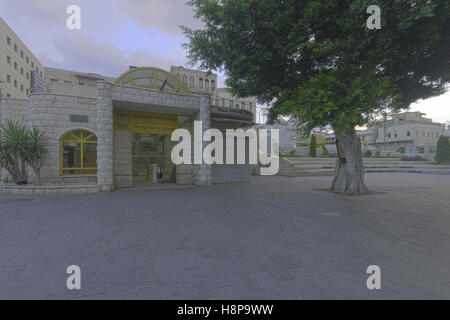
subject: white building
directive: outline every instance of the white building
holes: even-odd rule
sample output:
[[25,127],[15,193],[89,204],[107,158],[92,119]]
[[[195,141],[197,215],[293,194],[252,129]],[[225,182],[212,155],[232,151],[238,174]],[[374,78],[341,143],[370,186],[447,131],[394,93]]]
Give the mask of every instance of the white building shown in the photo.
[[12,97],[16,98],[25,99],[32,91],[38,87],[43,87],[42,79],[44,70],[43,66],[27,47],[0,16],[0,96],[8,98]]
[[376,128],[376,134],[375,147],[382,151],[409,153],[434,153],[436,150],[436,146],[440,136],[445,134],[445,125],[433,122],[432,119],[422,117],[426,114],[419,112],[405,112],[397,115]]

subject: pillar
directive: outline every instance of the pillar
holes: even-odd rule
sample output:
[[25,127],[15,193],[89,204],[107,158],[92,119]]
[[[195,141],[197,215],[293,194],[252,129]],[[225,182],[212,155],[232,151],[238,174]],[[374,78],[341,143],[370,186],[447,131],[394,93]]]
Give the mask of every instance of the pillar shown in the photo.
[[113,191],[114,187],[113,152],[113,135],[114,131],[113,126],[113,114],[112,91],[112,84],[105,82],[97,82],[97,118],[96,123],[98,144],[97,151],[97,165],[98,169],[97,178],[97,182],[100,186],[102,191]]
[[[202,96],[200,103],[200,109],[195,118],[196,121],[202,121],[202,135],[206,130],[210,129],[211,125],[210,108],[211,100],[209,96]],[[194,165],[194,181],[196,185],[201,186],[211,185],[212,179],[211,166],[204,163],[200,165]],[[202,150],[204,150],[207,144],[207,143],[203,141]]]

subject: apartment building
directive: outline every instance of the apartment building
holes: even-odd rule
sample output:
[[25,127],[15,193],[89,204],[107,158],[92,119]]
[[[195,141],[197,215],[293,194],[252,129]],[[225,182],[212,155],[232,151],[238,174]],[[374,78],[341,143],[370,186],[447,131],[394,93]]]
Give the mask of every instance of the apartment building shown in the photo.
[[0,16],[0,93],[2,97],[21,99],[26,99],[31,92],[38,90],[43,91],[44,66],[41,63]]

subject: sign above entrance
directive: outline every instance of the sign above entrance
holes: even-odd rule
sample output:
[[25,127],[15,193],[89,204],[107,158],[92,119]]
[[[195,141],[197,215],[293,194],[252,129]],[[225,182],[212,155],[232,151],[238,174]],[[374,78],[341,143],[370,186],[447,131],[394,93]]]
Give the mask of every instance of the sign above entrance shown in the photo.
[[115,113],[115,130],[130,130],[135,133],[159,134],[162,135],[171,135],[174,130],[178,127],[178,115],[165,114],[142,112],[134,112],[117,110]]

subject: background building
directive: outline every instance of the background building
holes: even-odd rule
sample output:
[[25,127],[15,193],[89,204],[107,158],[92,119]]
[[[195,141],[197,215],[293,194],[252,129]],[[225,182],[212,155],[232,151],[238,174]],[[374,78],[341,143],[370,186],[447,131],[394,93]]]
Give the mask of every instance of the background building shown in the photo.
[[114,78],[92,73],[84,73],[47,67],[44,68],[45,87],[45,91],[49,93],[89,97],[95,97],[97,93],[97,81],[106,81],[113,82]]
[[256,97],[250,97],[240,98],[233,95],[229,88],[217,88],[217,75],[213,73],[209,73],[180,66],[172,66],[169,71],[182,81],[189,89],[191,91],[195,93],[210,94],[215,107],[246,110],[252,112],[254,117],[252,122],[256,122],[256,104],[257,102]]
[[0,16],[0,93],[5,97],[24,99],[34,90],[43,90],[43,84],[42,80],[44,75],[44,67]]
[[431,120],[433,119],[425,118],[423,113],[419,112],[405,112],[394,116],[392,119],[387,121],[375,129],[376,136],[375,143],[375,147],[380,150],[391,152],[412,153],[435,153],[437,142],[441,135],[445,134],[445,124],[436,123]]
[[212,73],[208,73],[201,71],[193,69],[189,69],[182,66],[173,66],[170,68],[170,72],[183,82],[189,89],[192,92],[196,93],[200,93],[213,94],[217,87],[217,75]]

